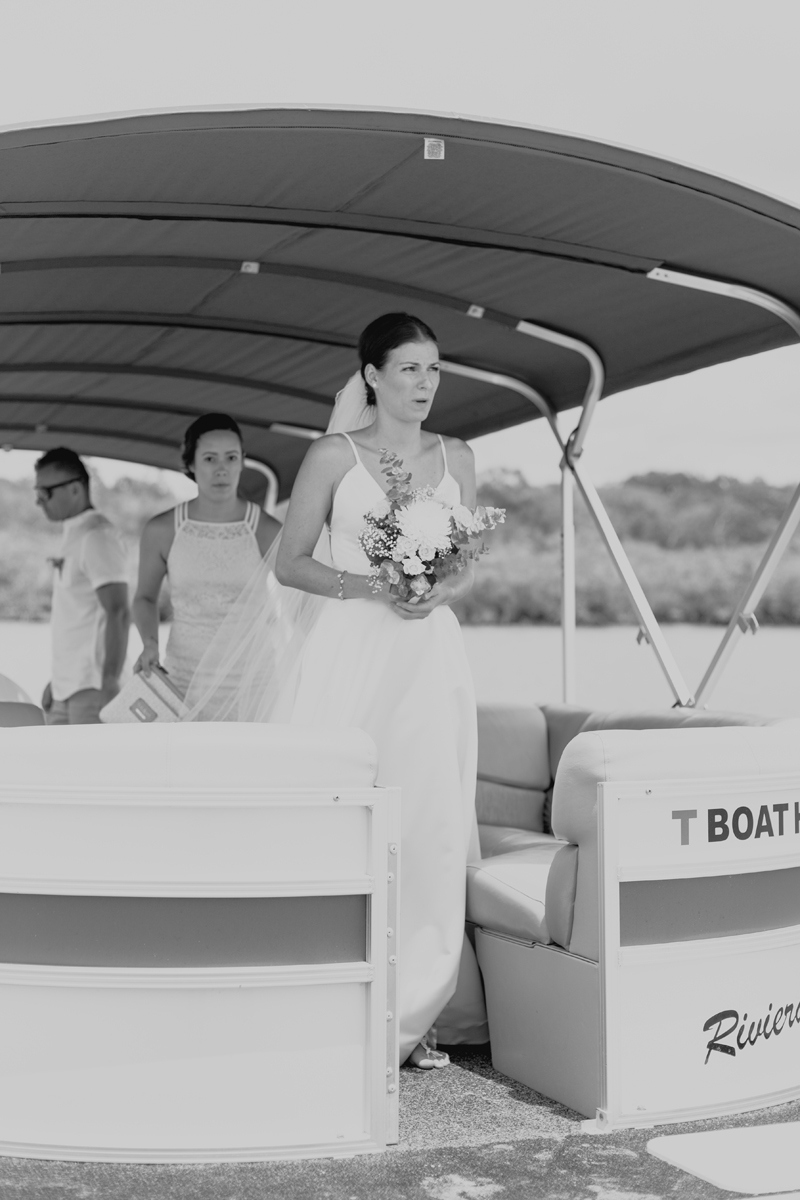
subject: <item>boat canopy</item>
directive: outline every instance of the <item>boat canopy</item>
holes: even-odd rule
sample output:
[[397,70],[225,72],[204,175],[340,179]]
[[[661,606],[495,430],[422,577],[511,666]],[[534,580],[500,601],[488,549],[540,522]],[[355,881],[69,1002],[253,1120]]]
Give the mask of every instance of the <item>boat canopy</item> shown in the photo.
[[[643,384],[788,343],[796,337],[784,314],[725,292],[725,283],[756,291],[800,309],[800,210],[751,189],[650,155],[558,133],[453,116],[298,107],[146,114],[11,130],[0,133],[0,445],[39,450],[65,442],[80,452],[176,468],[181,435],[188,421],[204,411],[227,411],[241,422],[250,459],[262,464],[284,499],[309,442],[326,425],[334,395],[357,365],[354,349],[360,329],[383,311],[408,310],[426,319],[438,335],[446,371],[429,428],[469,439]],[[674,273],[717,280],[723,294],[664,285]]]
[[[573,490],[577,483],[631,599],[643,638],[652,646],[677,705],[704,703],[741,634],[758,626],[754,610],[800,520],[800,487],[736,606],[719,649],[694,693],[681,673],[580,457],[593,413],[601,397],[785,344],[800,337],[800,209],[744,186],[643,153],[564,134],[449,115],[284,107],[142,114],[0,132],[0,445],[39,451],[65,442],[80,453],[174,468],[187,422],[205,411],[227,411],[241,423],[250,470],[243,491],[260,486],[268,508],[287,496],[308,445],[327,425],[334,396],[357,366],[355,350],[359,330],[382,312],[405,310],[419,315],[436,330],[445,374],[429,424],[433,431],[469,439],[544,416],[561,454],[563,696],[575,696],[575,576]],[[559,412],[581,405],[583,411],[568,438],[559,426]]]

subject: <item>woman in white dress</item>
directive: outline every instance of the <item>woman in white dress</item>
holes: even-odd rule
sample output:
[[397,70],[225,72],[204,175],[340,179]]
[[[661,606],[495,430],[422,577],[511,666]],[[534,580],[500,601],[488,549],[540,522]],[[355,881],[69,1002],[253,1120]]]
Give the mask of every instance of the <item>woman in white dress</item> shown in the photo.
[[[360,727],[370,734],[378,747],[378,784],[401,787],[401,901],[399,925],[399,1009],[401,1058],[426,1069],[448,1065],[429,1033],[459,984],[459,1013],[445,1021],[450,1031],[486,1020],[473,951],[464,938],[466,863],[478,854],[475,796],[477,737],[474,691],[458,622],[449,605],[470,590],[472,567],[439,583],[418,603],[405,602],[385,588],[376,593],[368,577],[370,564],[358,540],[366,513],[380,503],[388,488],[379,460],[384,447],[402,459],[415,487],[430,485],[441,501],[475,507],[476,487],[472,450],[462,441],[423,431],[439,382],[439,356],[434,333],[421,321],[404,313],[388,314],[369,325],[360,338],[361,373],[340,394],[332,426],[346,429],[313,442],[298,473],[274,564],[274,574],[251,585],[203,664],[188,696],[193,718],[273,721],[332,727]],[[234,704],[229,680],[241,681]],[[458,979],[463,951],[466,965]]]
[[253,503],[239,498],[237,490],[244,463],[241,433],[237,422],[226,414],[207,413],[199,418],[186,429],[181,452],[186,475],[197,484],[198,496],[150,519],[141,538],[138,587],[132,611],[144,648],[133,670],[146,672],[159,663],[158,626],[158,597],[164,577],[169,579],[173,618],[163,666],[180,692],[185,694],[199,662],[229,611],[265,555],[281,526]]

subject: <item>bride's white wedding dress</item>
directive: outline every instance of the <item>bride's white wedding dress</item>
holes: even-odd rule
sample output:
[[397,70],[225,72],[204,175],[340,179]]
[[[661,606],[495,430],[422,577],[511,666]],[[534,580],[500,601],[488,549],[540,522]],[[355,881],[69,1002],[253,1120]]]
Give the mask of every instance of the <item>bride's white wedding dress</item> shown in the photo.
[[[295,689],[272,719],[304,724],[363,728],[378,745],[378,784],[401,787],[401,897],[399,931],[399,981],[400,1053],[402,1062],[434,1023],[454,992],[462,953],[467,859],[479,857],[475,811],[477,737],[474,689],[458,622],[450,607],[440,606],[425,619],[404,620],[387,604],[370,599],[341,601],[327,600],[303,648]],[[379,502],[384,492],[362,463],[353,440],[345,433],[356,459],[335,493],[330,524],[331,556],[335,569],[365,575],[371,566],[358,541],[366,513]],[[442,442],[443,476],[435,491],[436,498],[451,504],[460,502],[460,486],[449,472]]]
[[[280,586],[274,576],[276,542],[232,609],[200,663],[186,696],[191,720],[243,720],[364,729],[378,745],[378,784],[400,787],[402,839],[398,995],[401,1061],[405,1059],[436,1022],[441,1042],[486,1041],[487,1033],[482,992],[474,951],[464,936],[466,863],[479,856],[475,807],[477,729],[474,690],[458,621],[448,606],[437,607],[425,619],[405,620],[389,604],[373,599],[339,601]],[[366,513],[381,500],[385,492],[364,466],[352,438],[344,432],[355,458],[334,495],[328,538],[321,538],[315,556],[341,570],[366,576],[371,566],[358,541]],[[353,380],[339,396],[331,425],[350,430],[369,421],[358,376],[352,408]],[[448,469],[444,444],[440,437],[443,473],[434,495],[445,503],[459,503],[461,488]]]

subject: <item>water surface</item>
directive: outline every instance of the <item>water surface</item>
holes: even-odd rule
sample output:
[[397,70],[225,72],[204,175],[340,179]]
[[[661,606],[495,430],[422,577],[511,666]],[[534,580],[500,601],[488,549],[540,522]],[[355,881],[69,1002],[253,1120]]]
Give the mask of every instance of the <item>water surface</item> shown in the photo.
[[[560,653],[560,629],[548,626],[507,626],[499,627],[465,627],[464,634],[479,701],[494,703],[552,702],[561,700]],[[637,644],[635,626],[578,629],[578,702],[595,708],[668,707],[673,699],[650,647]],[[775,716],[800,716],[800,627],[768,627],[742,638],[710,702],[710,707]],[[37,700],[49,675],[49,627],[46,623],[0,622],[0,673],[10,676]],[[724,631],[719,627],[674,625],[665,627],[665,635],[691,689],[696,688]],[[132,632],[130,662],[141,650],[137,633]]]

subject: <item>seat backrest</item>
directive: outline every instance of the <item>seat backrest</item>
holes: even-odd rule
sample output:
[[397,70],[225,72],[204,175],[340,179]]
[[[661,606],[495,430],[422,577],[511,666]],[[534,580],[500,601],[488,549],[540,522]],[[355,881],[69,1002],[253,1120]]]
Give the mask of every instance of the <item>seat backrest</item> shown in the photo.
[[69,781],[92,788],[118,787],[179,789],[256,786],[265,788],[374,787],[377,774],[377,748],[366,732],[355,728],[315,728],[298,725],[236,723],[152,723],[144,724],[92,724],[23,730],[13,735],[0,733],[0,755],[3,765],[0,788],[19,783],[54,787]]
[[545,830],[544,806],[551,779],[546,722],[541,709],[536,706],[513,706],[485,705],[478,709],[478,775],[476,805],[479,823],[498,826],[508,826],[537,831]]
[[[599,871],[597,818],[598,784],[605,782],[650,781],[685,779],[716,780],[800,774],[800,722],[771,722],[769,727],[700,727],[651,729],[586,731],[571,740],[564,751],[556,776],[553,807],[553,833],[578,847],[578,866],[575,881],[574,913],[569,951],[597,961],[599,954]],[[638,930],[655,925],[664,928],[669,915],[656,910],[664,905],[665,889],[638,889],[637,897],[638,912],[631,917]],[[683,903],[688,890],[681,884],[675,891],[675,903]],[[694,895],[694,906],[699,912],[708,901]],[[758,903],[773,904],[774,899],[763,893]]]
[[40,726],[45,724],[44,713],[39,707],[31,703],[12,701],[0,701],[0,727],[8,728],[26,726]]
[[774,718],[731,712],[681,708],[598,711],[574,705],[550,704],[541,707],[547,722],[549,754],[552,773],[555,779],[561,757],[568,743],[581,732],[605,729],[621,729],[638,730],[642,729],[769,725],[776,723]]
[[479,824],[505,826],[551,833],[551,802],[553,782],[564,749],[579,732],[596,729],[631,729],[770,724],[770,718],[733,713],[680,709],[597,711],[584,707],[557,704],[540,706],[532,704],[523,706],[483,705],[478,708],[478,775],[476,805]]

